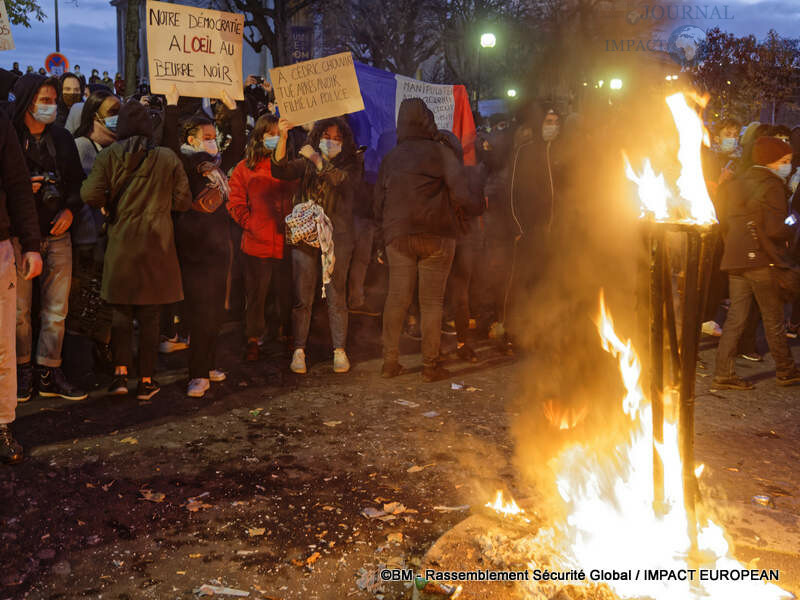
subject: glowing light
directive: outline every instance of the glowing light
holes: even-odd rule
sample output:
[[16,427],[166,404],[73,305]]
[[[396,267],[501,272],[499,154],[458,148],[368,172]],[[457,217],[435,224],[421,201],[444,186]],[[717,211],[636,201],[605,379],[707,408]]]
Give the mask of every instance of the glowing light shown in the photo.
[[494,48],[496,44],[496,36],[492,33],[483,33],[480,39],[480,43],[481,47],[486,48]]
[[519,507],[513,499],[508,502],[504,502],[502,491],[498,490],[494,502],[488,502],[485,506],[494,510],[503,516],[520,516],[524,514],[524,510]]
[[609,84],[610,89],[614,90],[618,90],[622,89],[623,85],[623,81],[621,79],[615,78],[610,81]]
[[512,88],[507,90],[507,96],[511,98],[515,98],[517,95],[517,90]]

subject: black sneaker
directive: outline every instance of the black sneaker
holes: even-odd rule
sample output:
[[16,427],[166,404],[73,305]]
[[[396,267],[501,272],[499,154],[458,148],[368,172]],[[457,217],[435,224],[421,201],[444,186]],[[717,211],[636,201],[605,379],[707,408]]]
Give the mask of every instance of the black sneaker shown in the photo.
[[108,395],[113,396],[118,396],[127,395],[129,391],[128,386],[128,379],[127,375],[115,375],[110,384],[108,388]]
[[38,392],[41,397],[59,397],[70,400],[77,401],[82,400],[88,397],[87,393],[73,385],[67,380],[60,368],[56,367],[39,367]]
[[404,370],[403,366],[398,362],[394,361],[385,361],[382,368],[381,375],[382,378],[392,378],[402,374]]
[[431,367],[427,366],[423,367],[422,377],[425,382],[433,382],[443,380],[449,378],[451,375],[450,371],[437,364],[436,366]]
[[33,393],[33,366],[29,363],[17,365],[17,401],[21,403],[29,401]]
[[717,389],[745,390],[745,391],[754,389],[754,385],[738,376],[734,375],[729,377],[714,377],[712,381],[711,387]]
[[763,362],[764,359],[762,355],[756,352],[751,352],[747,353],[743,353],[738,356],[741,358],[747,360],[751,362]]
[[144,382],[140,380],[137,389],[137,399],[142,400],[149,400],[154,396],[160,391],[160,387],[158,383],[154,379],[149,382]]
[[20,444],[12,437],[8,424],[0,424],[0,461],[7,464],[14,464],[22,461],[23,457],[23,450]]
[[794,370],[786,374],[776,376],[778,385],[783,386],[791,386],[795,385],[800,384],[800,371],[796,367]]
[[457,348],[456,352],[459,357],[463,360],[467,362],[474,363],[478,363],[478,358],[476,354],[473,349],[467,343]]
[[441,333],[445,335],[456,335],[457,332],[454,321],[448,321],[443,323],[441,329]]

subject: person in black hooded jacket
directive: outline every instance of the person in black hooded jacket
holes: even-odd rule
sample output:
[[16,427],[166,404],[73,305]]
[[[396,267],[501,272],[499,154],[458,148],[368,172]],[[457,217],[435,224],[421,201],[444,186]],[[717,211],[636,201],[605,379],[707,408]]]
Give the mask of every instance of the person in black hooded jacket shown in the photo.
[[421,99],[413,98],[402,101],[398,115],[398,145],[385,156],[381,164],[375,188],[374,211],[386,249],[390,272],[389,291],[384,309],[383,332],[383,377],[394,377],[403,371],[399,363],[399,340],[402,326],[418,278],[422,330],[423,378],[427,381],[439,380],[450,374],[438,364],[441,335],[441,325],[445,287],[454,255],[458,233],[458,212],[468,216],[479,214],[483,210],[480,198],[470,194],[463,168],[452,148],[442,142],[432,113]]
[[[38,368],[38,391],[40,396],[57,396],[74,400],[84,399],[88,394],[69,383],[61,370],[62,350],[72,273],[72,249],[69,229],[81,206],[80,187],[84,174],[73,138],[64,128],[56,124],[58,80],[30,73],[18,79],[13,88],[15,99],[12,119],[30,172],[42,240],[42,256],[44,263],[40,289],[40,327],[35,357]],[[33,329],[32,317],[33,285],[20,274],[17,287],[17,334],[18,400],[27,401],[33,393],[32,341]],[[14,244],[19,256],[20,244]]]

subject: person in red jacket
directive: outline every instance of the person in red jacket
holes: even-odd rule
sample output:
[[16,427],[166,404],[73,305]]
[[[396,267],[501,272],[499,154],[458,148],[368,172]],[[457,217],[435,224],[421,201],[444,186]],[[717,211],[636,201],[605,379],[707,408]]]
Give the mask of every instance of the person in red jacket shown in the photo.
[[275,116],[268,114],[258,119],[249,139],[244,159],[235,168],[230,179],[230,192],[227,207],[232,217],[243,229],[241,245],[245,260],[245,290],[246,300],[245,331],[247,338],[246,361],[256,361],[259,355],[258,341],[265,333],[265,302],[270,285],[270,280],[280,260],[284,258],[284,218],[291,211],[293,194],[296,187],[294,183],[276,179],[272,175],[270,157],[278,142],[278,120]]

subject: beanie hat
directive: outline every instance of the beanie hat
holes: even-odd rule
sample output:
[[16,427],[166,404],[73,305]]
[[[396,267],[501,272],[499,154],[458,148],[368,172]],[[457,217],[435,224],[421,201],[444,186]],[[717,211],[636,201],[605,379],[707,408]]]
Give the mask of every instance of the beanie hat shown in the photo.
[[787,143],[780,139],[773,137],[764,136],[758,138],[755,142],[752,152],[752,158],[754,164],[763,166],[774,162],[793,152],[792,147]]

